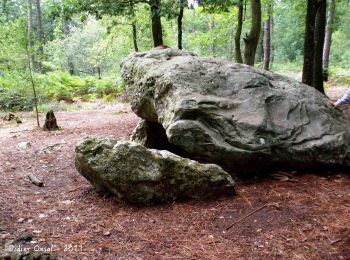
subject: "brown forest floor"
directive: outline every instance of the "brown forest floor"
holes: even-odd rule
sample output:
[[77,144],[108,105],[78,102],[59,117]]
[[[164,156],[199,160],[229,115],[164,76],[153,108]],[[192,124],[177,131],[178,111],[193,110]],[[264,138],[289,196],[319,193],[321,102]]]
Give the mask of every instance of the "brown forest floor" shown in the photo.
[[[36,242],[32,246],[48,247],[53,244],[53,254],[68,259],[238,259],[350,259],[350,174],[321,172],[321,176],[308,173],[297,173],[287,180],[238,181],[236,186],[237,192],[236,196],[207,201],[176,202],[170,205],[141,208],[130,206],[119,200],[96,193],[89,183],[76,172],[74,165],[74,149],[77,142],[88,136],[107,136],[127,139],[138,120],[126,105],[117,104],[108,108],[88,111],[66,112],[57,112],[56,117],[63,130],[55,132],[44,132],[40,130],[34,130],[34,118],[24,113],[24,124],[19,127],[12,127],[3,124],[0,133],[0,256],[3,251],[5,242],[30,234]],[[28,173],[33,173],[44,180],[44,187],[36,187],[26,177]],[[331,97],[339,97],[346,89],[332,89],[328,92]],[[28,149],[17,149],[17,143],[28,141],[32,144]],[[225,230],[230,224],[257,210],[260,209],[247,218],[243,219],[229,230]],[[276,203],[278,207],[269,206],[269,203]]]

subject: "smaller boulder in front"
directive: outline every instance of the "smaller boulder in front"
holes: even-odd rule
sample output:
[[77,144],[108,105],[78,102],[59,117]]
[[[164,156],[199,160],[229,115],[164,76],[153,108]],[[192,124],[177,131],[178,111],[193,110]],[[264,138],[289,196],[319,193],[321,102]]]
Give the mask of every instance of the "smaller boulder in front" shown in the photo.
[[165,150],[158,150],[148,149],[141,145],[134,142],[109,139],[88,139],[79,144],[76,148],[76,155],[75,160],[77,170],[97,189],[109,192],[132,203],[146,205],[188,198],[197,199],[204,199],[210,197],[221,195],[234,194],[234,182],[231,176],[220,167],[213,164],[202,164],[189,159],[183,158]]

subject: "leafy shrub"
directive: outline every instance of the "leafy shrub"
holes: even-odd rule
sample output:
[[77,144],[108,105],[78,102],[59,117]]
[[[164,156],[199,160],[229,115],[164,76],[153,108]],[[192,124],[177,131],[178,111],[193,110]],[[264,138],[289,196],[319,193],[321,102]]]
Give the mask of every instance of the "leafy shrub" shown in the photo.
[[[36,86],[38,98],[40,103],[53,101],[73,101],[74,98],[78,98],[83,101],[87,101],[92,102],[99,98],[103,98],[106,100],[110,101],[123,91],[123,85],[114,79],[110,78],[102,79],[97,79],[93,77],[85,77],[73,76],[65,72],[57,71],[44,74],[34,74],[34,81]],[[33,108],[34,100],[30,81],[25,77],[15,73],[11,74],[5,74],[0,76],[0,109],[5,110],[30,110]]]

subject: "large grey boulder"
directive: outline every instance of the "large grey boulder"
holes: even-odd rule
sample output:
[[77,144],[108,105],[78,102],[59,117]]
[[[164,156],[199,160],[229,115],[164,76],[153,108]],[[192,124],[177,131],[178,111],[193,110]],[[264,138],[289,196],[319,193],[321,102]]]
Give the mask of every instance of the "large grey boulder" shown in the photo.
[[[171,49],[156,49],[147,52],[131,54],[122,64],[122,69],[133,111],[144,120],[134,134],[138,135],[143,134],[143,140],[156,140],[158,136],[150,136],[158,132],[148,129],[153,126],[162,127],[170,144],[191,158],[206,162],[216,163],[232,173],[242,174],[251,173],[257,174],[276,169],[292,168],[297,169],[323,166],[350,166],[349,146],[350,136],[349,124],[341,112],[332,107],[330,100],[315,89],[292,79],[266,71],[260,70],[244,65],[218,59],[202,58],[187,52]],[[152,142],[147,146],[152,147]]]
[[81,174],[96,188],[101,191],[106,191],[130,202],[143,205],[147,205],[160,202],[165,202],[179,199],[188,198],[201,199],[226,194],[234,194],[234,183],[231,176],[218,166],[211,164],[201,164],[195,161],[189,159],[183,158],[164,150],[156,150],[148,149],[141,145],[133,142],[109,139],[88,139],[80,143],[76,148],[76,155],[75,159],[76,167]]

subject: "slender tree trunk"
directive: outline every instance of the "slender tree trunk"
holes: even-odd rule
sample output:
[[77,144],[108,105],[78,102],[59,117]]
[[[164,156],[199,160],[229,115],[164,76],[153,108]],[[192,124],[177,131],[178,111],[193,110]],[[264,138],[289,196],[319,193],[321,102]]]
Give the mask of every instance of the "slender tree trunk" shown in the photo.
[[8,17],[7,6],[7,0],[3,0],[2,5],[2,10],[5,16],[5,21],[8,21]]
[[135,52],[138,52],[139,51],[138,47],[137,38],[137,29],[136,24],[133,20],[132,25],[132,32],[133,44]]
[[27,13],[27,32],[28,48],[30,64],[31,68],[33,68],[35,64],[34,49],[33,29],[33,19],[32,4],[32,0],[28,0]]
[[247,20],[246,19],[247,11],[247,1],[251,1],[249,0],[244,0],[244,10],[243,21]]
[[313,82],[313,73],[314,51],[314,44],[315,28],[315,24],[317,9],[317,0],[308,0],[307,3],[306,25],[305,29],[304,46],[304,62],[303,67],[302,82],[308,85],[312,86]]
[[259,38],[261,29],[261,1],[259,0],[251,0],[252,19],[252,23],[250,31],[250,33],[244,38],[245,46],[244,56],[245,60],[245,64],[252,66],[254,66],[256,50],[257,50],[257,46],[259,42]]
[[325,38],[325,43],[323,53],[323,73],[324,81],[328,81],[328,77],[329,59],[331,46],[332,40],[332,36],[334,23],[334,19],[336,4],[336,0],[330,0],[329,5],[329,9],[327,22],[327,26]]
[[75,73],[75,68],[73,63],[70,59],[71,58],[67,58],[69,59],[68,64],[68,68],[69,72],[70,75],[74,75]]
[[322,62],[324,42],[325,38],[326,18],[327,0],[320,0],[320,3],[317,12],[315,24],[315,32],[314,41],[315,45],[314,47],[313,70],[313,87],[314,87],[321,92],[324,93],[323,76],[323,62]]
[[133,0],[129,0],[130,14],[132,22],[131,27],[132,25],[132,34],[133,44],[135,52],[137,52],[139,51],[137,39],[137,29],[135,17],[134,5],[134,1]]
[[264,42],[263,69],[268,70],[269,70],[270,65],[271,47],[271,20],[272,12],[271,5],[269,5],[268,8],[268,19],[265,21],[264,26]]
[[101,79],[101,69],[98,65],[97,69],[98,79]]
[[238,22],[236,31],[235,36],[235,58],[237,63],[243,63],[243,61],[241,49],[241,38],[243,22],[243,18],[244,0],[239,0],[238,5]]
[[187,0],[180,0],[180,9],[177,20],[178,28],[178,49],[182,50],[183,49],[182,42],[182,38],[183,32],[182,23],[184,12],[185,5],[187,4]]
[[70,31],[69,24],[65,16],[64,8],[65,2],[65,0],[62,0],[62,5],[61,12],[60,17],[61,15],[62,29],[64,37],[65,38],[69,35]]
[[161,0],[150,0],[151,9],[152,29],[152,34],[154,43],[154,47],[158,47],[157,46],[163,45],[162,27],[161,22],[160,9],[161,11]]
[[263,29],[264,24],[262,24],[262,27],[260,33],[258,44],[255,57],[255,63],[261,63],[263,62],[264,48],[264,27]]
[[62,25],[63,29],[63,34],[65,38],[68,37],[68,36],[70,32],[69,24],[67,20],[66,20],[64,17],[62,23],[64,24]]
[[44,57],[44,35],[42,23],[42,18],[41,5],[40,0],[36,0],[37,18],[38,37],[39,41],[39,50],[38,67],[40,72],[42,72],[42,64]]
[[270,66],[268,67],[272,67],[274,60],[274,52],[275,48],[273,40],[272,42],[274,31],[274,18],[275,17],[271,16],[270,21]]
[[27,55],[28,61],[28,68],[30,80],[32,87],[34,98],[34,103],[36,116],[37,126],[40,127],[39,117],[38,106],[38,101],[35,84],[33,77],[32,70],[32,66],[31,55],[28,50],[28,48],[26,48]]

